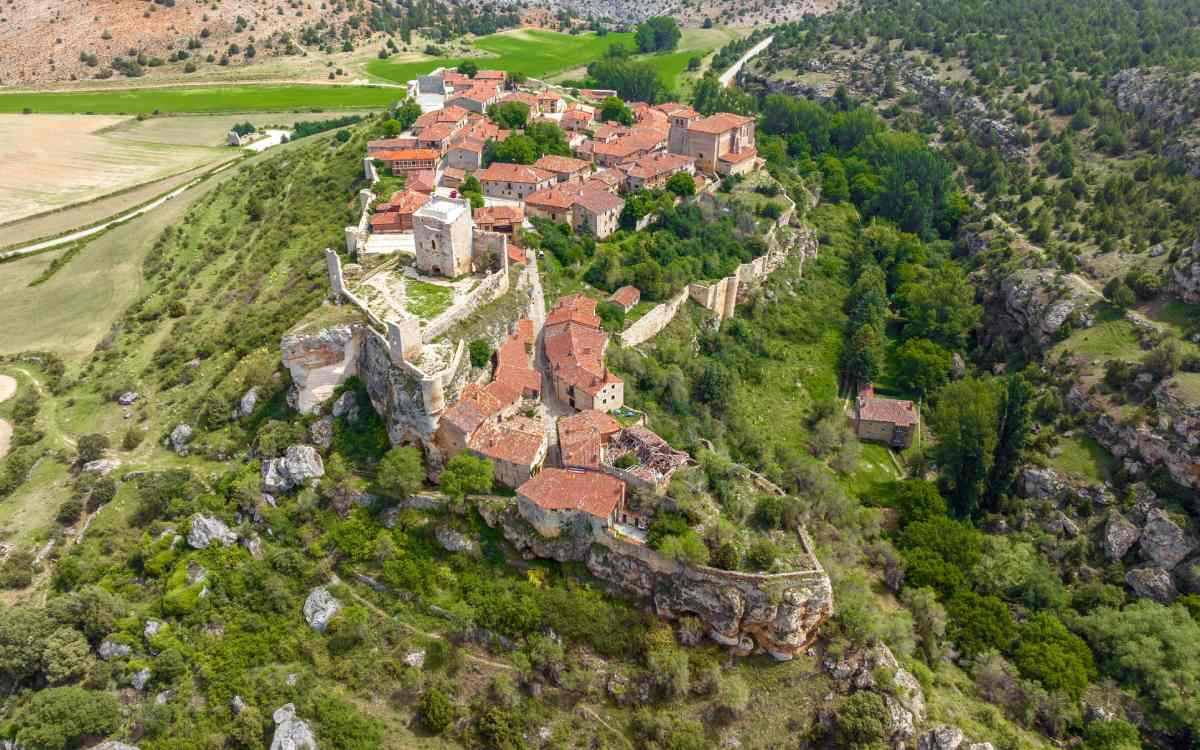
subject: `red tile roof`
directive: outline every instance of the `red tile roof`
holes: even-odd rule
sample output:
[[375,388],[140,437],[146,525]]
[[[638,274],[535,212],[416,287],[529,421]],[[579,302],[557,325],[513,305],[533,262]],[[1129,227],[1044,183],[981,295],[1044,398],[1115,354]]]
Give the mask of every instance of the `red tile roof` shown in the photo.
[[436,186],[436,173],[434,170],[425,169],[414,171],[410,173],[406,183],[408,187],[414,191],[431,194],[434,190]]
[[481,207],[474,210],[474,218],[477,223],[486,224],[504,223],[509,222],[518,224],[524,219],[524,211],[521,205],[495,205]]
[[918,414],[912,402],[907,400],[901,400],[873,397],[865,397],[860,400],[858,412],[860,420],[890,423],[899,426],[915,426],[918,420]]
[[499,423],[490,422],[482,426],[469,443],[470,449],[488,458],[524,466],[531,466],[538,458],[544,447],[545,435],[542,423],[534,420],[519,416],[514,416]]
[[464,387],[458,400],[442,414],[442,422],[454,427],[464,434],[470,435],[486,420],[501,410],[502,404],[496,397],[474,382]]
[[554,209],[568,209],[576,202],[578,191],[574,186],[557,185],[529,194],[524,201],[525,205],[537,208]]
[[541,157],[535,162],[533,166],[548,171],[560,174],[571,174],[577,172],[584,171],[590,168],[591,164],[584,160],[558,155],[548,154]]
[[627,309],[637,304],[640,300],[641,295],[640,290],[633,286],[628,285],[620,288],[613,293],[609,299]]
[[757,156],[757,150],[753,147],[746,147],[735,151],[728,152],[719,156],[719,160],[728,163],[739,163]]
[[414,212],[430,200],[430,196],[426,194],[407,188],[402,191],[395,192],[391,197],[388,203],[391,211],[403,214],[410,214]]
[[598,215],[614,211],[620,211],[624,206],[625,201],[621,198],[604,189],[585,186],[577,196],[574,205],[578,205],[592,215]]
[[529,183],[534,184],[554,179],[554,174],[532,166],[495,162],[476,176],[481,180]]
[[517,493],[546,510],[579,510],[602,519],[609,519],[624,499],[624,483],[619,479],[599,472],[568,469],[545,468],[539,474],[523,484],[517,489]]
[[379,139],[368,141],[368,154],[374,154],[381,151],[389,151],[413,148],[416,147],[416,138],[410,137],[391,138]]
[[598,468],[600,464],[602,445],[610,440],[620,429],[619,423],[607,414],[596,410],[586,410],[571,416],[560,419],[557,426],[559,439],[561,461],[566,466]]
[[647,155],[623,166],[623,170],[629,175],[644,180],[649,180],[662,175],[686,170],[689,165],[694,165],[695,159],[690,156],[666,153],[656,153]]
[[717,134],[731,130],[753,121],[754,118],[730,113],[719,113],[697,120],[689,124],[688,129],[704,133]]
[[600,326],[600,318],[594,313],[598,302],[580,293],[576,293],[558,299],[546,319],[544,326],[549,326],[569,322],[579,323],[598,330]]

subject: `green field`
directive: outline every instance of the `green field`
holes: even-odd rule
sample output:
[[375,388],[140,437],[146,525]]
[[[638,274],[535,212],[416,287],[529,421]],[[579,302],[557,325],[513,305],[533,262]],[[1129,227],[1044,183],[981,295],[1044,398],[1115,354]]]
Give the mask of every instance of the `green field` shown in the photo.
[[592,33],[573,35],[538,29],[521,29],[510,32],[502,32],[477,39],[473,45],[488,56],[473,58],[429,58],[417,61],[399,62],[375,60],[367,64],[366,69],[369,74],[389,81],[405,82],[440,67],[455,67],[466,59],[471,59],[482,68],[518,72],[535,77],[543,77],[584,65],[600,57],[611,44],[618,43],[633,47],[633,35],[629,33],[611,33],[600,37]]
[[149,113],[157,110],[162,113],[189,113],[269,111],[285,111],[300,108],[334,109],[387,107],[404,96],[403,90],[392,87],[291,84],[279,85],[203,86],[180,88],[161,88],[0,94],[0,113],[19,113],[26,109],[39,113],[75,113],[120,114]]

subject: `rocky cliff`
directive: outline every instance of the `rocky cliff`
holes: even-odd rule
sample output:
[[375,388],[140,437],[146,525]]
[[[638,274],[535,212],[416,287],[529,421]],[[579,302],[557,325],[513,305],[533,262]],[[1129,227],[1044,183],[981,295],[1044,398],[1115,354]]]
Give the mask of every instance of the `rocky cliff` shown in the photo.
[[1169,290],[1185,302],[1194,303],[1200,303],[1200,238],[1193,242],[1191,247],[1183,252],[1170,269],[1169,284]]
[[1110,78],[1107,85],[1119,110],[1133,114],[1151,126],[1167,135],[1163,148],[1163,155],[1181,165],[1192,177],[1200,177],[1200,126],[1197,126],[1196,113],[1200,106],[1200,75],[1194,74],[1188,75],[1175,73],[1162,68],[1139,69],[1135,68],[1121,71]]
[[1003,277],[996,283],[989,284],[984,280],[978,280],[988,321],[986,337],[1000,336],[1020,345],[1030,354],[1040,353],[1074,329],[1091,325],[1091,307],[1101,300],[1101,295],[1076,276],[1051,269],[1024,268]]
[[644,545],[623,541],[605,533],[594,535],[584,523],[567,527],[553,540],[542,536],[518,514],[515,503],[495,500],[481,505],[481,511],[488,524],[501,530],[510,543],[527,556],[583,562],[591,573],[608,584],[618,593],[648,602],[659,616],[674,619],[690,614],[709,626],[711,638],[745,653],[761,650],[780,660],[789,659],[817,639],[819,627],[833,612],[832,592],[829,579],[813,558],[811,569],[783,574],[750,574],[684,565],[666,558]]

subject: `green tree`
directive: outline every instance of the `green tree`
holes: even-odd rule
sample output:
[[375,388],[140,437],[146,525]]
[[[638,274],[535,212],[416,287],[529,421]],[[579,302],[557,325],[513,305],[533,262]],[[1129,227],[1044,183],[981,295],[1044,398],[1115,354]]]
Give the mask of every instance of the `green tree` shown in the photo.
[[118,701],[114,696],[77,687],[56,687],[34,693],[27,709],[18,717],[16,739],[19,744],[29,750],[63,750],[78,746],[85,738],[106,736],[117,728],[120,716]]
[[853,750],[875,750],[882,747],[886,737],[889,713],[880,695],[874,691],[861,690],[852,694],[838,706],[832,729],[832,733],[837,747]]
[[1012,651],[1012,661],[1024,677],[1035,680],[1051,691],[1060,691],[1078,700],[1090,681],[1096,677],[1096,671],[1091,651],[1083,640],[1069,631],[1052,613],[1040,612],[1018,628],[1018,639]]
[[484,368],[490,363],[493,350],[489,341],[481,339],[477,339],[470,342],[468,349],[472,366],[479,368]]
[[474,79],[478,72],[478,66],[473,61],[465,60],[458,65],[456,69],[459,74],[468,76]]
[[507,101],[489,106],[487,113],[488,117],[501,127],[511,129],[519,129],[524,127],[529,120],[530,108],[528,104],[518,101]]
[[916,392],[924,396],[937,389],[949,379],[952,362],[952,353],[928,339],[914,338],[906,341],[893,352],[891,370],[902,387]]
[[420,449],[415,444],[391,447],[379,463],[375,482],[381,490],[394,497],[407,498],[420,489],[424,481],[425,476]]
[[634,116],[632,112],[626,105],[623,100],[617,97],[607,97],[602,101],[599,119],[604,122],[616,122],[622,125],[632,125],[634,121]]
[[906,588],[902,594],[901,601],[912,613],[915,631],[924,661],[931,666],[935,666],[942,656],[942,642],[945,635],[947,620],[946,610],[938,600],[935,591],[929,588]]
[[426,729],[435,734],[440,734],[446,730],[453,721],[456,713],[453,701],[443,691],[436,687],[430,687],[422,694],[418,706],[418,714],[422,724]]
[[949,488],[951,505],[957,514],[964,517],[973,516],[978,512],[986,481],[993,464],[997,440],[995,388],[989,382],[973,379],[965,379],[948,384],[938,392],[937,401],[928,422],[939,438],[932,452]]
[[978,326],[982,317],[981,307],[974,303],[974,289],[961,268],[952,262],[946,261],[936,266],[923,277],[901,286],[899,295],[906,322],[904,333],[906,337],[928,339],[951,351],[965,349],[968,333]]
[[503,163],[522,164],[526,165],[531,164],[539,158],[538,145],[532,138],[522,134],[511,134],[506,139],[495,146],[494,160]]
[[1088,750],[1139,750],[1143,747],[1139,733],[1133,725],[1121,719],[1114,719],[1105,720],[1093,720],[1086,725],[1083,734],[1083,749]]
[[393,113],[393,118],[401,125],[401,130],[407,130],[416,120],[423,113],[420,104],[412,98],[406,98],[397,106]]
[[688,529],[687,533],[667,537],[663,539],[658,548],[660,553],[669,558],[690,565],[704,565],[708,564],[709,554],[708,549],[698,535]]
[[1018,468],[1031,432],[1033,413],[1033,398],[1035,394],[1033,387],[1021,374],[1007,377],[999,390],[997,438],[992,466],[988,477],[986,498],[989,510],[994,510],[997,498],[1010,494],[1015,483]]
[[109,440],[105,435],[92,433],[79,436],[77,444],[77,463],[81,465],[102,458],[109,445]]
[[910,479],[894,483],[886,490],[891,500],[891,505],[898,513],[898,524],[902,529],[912,522],[944,517],[947,511],[947,505],[934,483],[924,480]]
[[83,634],[71,627],[60,627],[50,634],[45,641],[43,655],[47,681],[52,685],[63,685],[78,681],[88,674],[94,663],[89,644]]
[[676,48],[681,37],[681,32],[674,18],[667,16],[655,16],[647,19],[636,27],[635,34],[635,42],[639,51],[644,53],[666,51],[672,50]]
[[465,453],[453,457],[448,461],[438,480],[444,491],[459,502],[469,494],[485,493],[491,490],[493,479],[493,468],[490,461]]
[[834,203],[843,202],[849,199],[850,195],[845,170],[841,161],[831,155],[825,155],[819,162],[820,169],[823,175],[822,192],[822,198]]
[[878,329],[871,325],[863,324],[856,329],[843,350],[841,360],[842,369],[846,376],[855,382],[860,384],[873,382],[882,370],[884,353],[882,337]]
[[15,683],[21,683],[41,672],[43,668],[44,639],[54,628],[44,609],[25,606],[8,606],[0,608],[0,677]]
[[1006,652],[1016,635],[1016,629],[1007,605],[996,596],[984,596],[968,591],[962,591],[951,598],[947,604],[948,621],[947,634],[956,646],[959,652],[969,657],[978,655],[993,650]]
[[694,178],[686,172],[677,172],[668,179],[665,186],[667,190],[679,197],[689,197],[695,195],[696,190]]

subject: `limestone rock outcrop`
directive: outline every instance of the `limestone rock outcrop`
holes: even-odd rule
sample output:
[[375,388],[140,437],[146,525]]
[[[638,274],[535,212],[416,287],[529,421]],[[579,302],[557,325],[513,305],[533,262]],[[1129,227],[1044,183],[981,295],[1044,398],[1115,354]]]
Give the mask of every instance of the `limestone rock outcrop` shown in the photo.
[[1141,530],[1118,512],[1113,511],[1109,516],[1104,526],[1102,544],[1105,553],[1109,560],[1116,561],[1122,559],[1132,546],[1137,542],[1141,535]]
[[319,632],[324,632],[332,619],[342,607],[341,602],[337,599],[322,585],[311,590],[303,605],[303,616],[310,627]]
[[917,750],[994,750],[992,744],[987,742],[975,743],[969,742],[961,729],[952,726],[942,725],[920,736],[917,742]]
[[435,531],[435,537],[440,545],[449,552],[456,553],[462,553],[472,557],[479,557],[481,553],[479,542],[445,524],[440,524]]
[[1118,72],[1109,79],[1107,86],[1114,97],[1115,104],[1120,111],[1132,113],[1144,122],[1168,134],[1163,149],[1164,156],[1178,164],[1193,177],[1200,177],[1200,129],[1197,125],[1194,113],[1200,101],[1200,75],[1181,75],[1163,68],[1130,68]]
[[191,518],[190,529],[187,538],[188,544],[195,549],[204,549],[215,543],[227,546],[234,544],[237,540],[237,535],[223,522],[216,518],[196,513]]
[[289,446],[283,457],[263,461],[261,468],[264,491],[274,494],[288,491],[303,486],[311,480],[324,475],[324,466],[320,455],[313,446],[301,444]]
[[100,659],[106,661],[118,658],[124,658],[129,656],[131,652],[131,648],[126,645],[107,640],[105,640],[97,647],[97,653]]
[[1184,251],[1170,268],[1169,290],[1185,302],[1194,303],[1200,303],[1200,239],[1196,239],[1190,248]]
[[248,416],[253,412],[257,405],[259,396],[259,388],[255,386],[248,389],[239,401],[238,406],[234,413],[235,418],[243,418]]
[[1130,587],[1135,595],[1140,598],[1149,598],[1163,604],[1169,604],[1179,595],[1170,575],[1165,569],[1151,567],[1131,570],[1125,575],[1125,581]]
[[139,750],[138,746],[132,745],[117,741],[110,740],[98,744],[91,747],[91,750]]
[[1017,338],[1023,337],[1040,349],[1044,349],[1057,341],[1066,323],[1089,325],[1088,309],[1102,298],[1097,292],[1075,276],[1050,269],[1020,269],[1009,276],[1000,283],[998,305],[992,303],[988,308],[998,311],[1003,317],[999,322],[1001,329]]
[[192,427],[185,423],[177,424],[170,434],[169,439],[170,445],[175,452],[182,456],[186,456],[188,452],[188,445],[192,441],[194,434]]
[[335,388],[351,376],[357,374],[358,362],[364,332],[359,324],[339,324],[308,332],[290,333],[282,339],[283,363],[290,371],[296,390],[296,408],[303,414],[312,413],[333,394]]
[[691,615],[705,623],[713,640],[746,653],[758,648],[778,659],[789,659],[815,641],[820,625],[833,613],[831,582],[814,558],[809,569],[771,575],[743,573],[685,565],[664,557],[648,547],[618,539],[606,533],[595,534],[583,524],[563,526],[557,537],[545,538],[517,513],[514,502],[497,507],[480,505],[485,521],[503,532],[507,540],[528,556],[583,562],[591,573],[626,594],[650,603],[659,616],[674,619]]
[[1173,521],[1164,510],[1156,508],[1149,512],[1139,542],[1139,549],[1145,557],[1158,566],[1170,570],[1181,562],[1196,549],[1195,541],[1187,537],[1181,527]]
[[276,726],[269,750],[317,750],[317,744],[313,733],[307,723],[296,716],[294,704],[288,703],[276,710],[272,715]]

